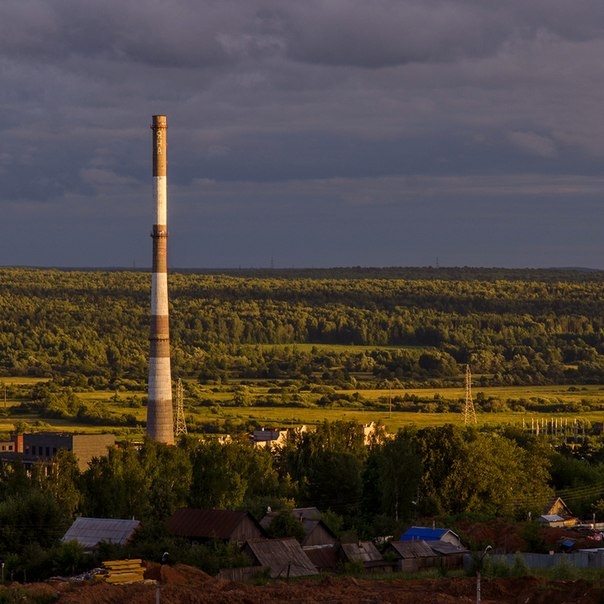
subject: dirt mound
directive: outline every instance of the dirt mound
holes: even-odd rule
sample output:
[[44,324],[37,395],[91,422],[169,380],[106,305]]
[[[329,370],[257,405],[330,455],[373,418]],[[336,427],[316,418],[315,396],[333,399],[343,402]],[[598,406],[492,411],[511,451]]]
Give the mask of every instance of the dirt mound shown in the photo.
[[[472,577],[425,580],[410,580],[394,577],[390,580],[378,580],[333,576],[310,580],[273,582],[264,586],[238,583],[212,578],[197,569],[183,565],[168,566],[152,565],[146,570],[150,575],[157,574],[159,580],[123,585],[112,585],[99,580],[79,583],[16,585],[1,588],[14,593],[0,593],[0,599],[18,602],[26,593],[53,596],[59,604],[146,604],[156,601],[158,594],[162,604],[274,604],[288,602],[307,604],[351,604],[361,602],[365,604],[473,604],[476,600],[476,580]],[[595,604],[602,601],[604,590],[594,587],[585,581],[545,581],[529,577],[517,579],[482,579],[482,603],[487,604],[561,604],[571,602],[578,604]]]
[[199,585],[212,579],[212,577],[201,570],[191,566],[179,564],[173,566],[169,565],[163,565],[147,562],[145,565],[144,579],[149,580],[153,580],[163,584]]

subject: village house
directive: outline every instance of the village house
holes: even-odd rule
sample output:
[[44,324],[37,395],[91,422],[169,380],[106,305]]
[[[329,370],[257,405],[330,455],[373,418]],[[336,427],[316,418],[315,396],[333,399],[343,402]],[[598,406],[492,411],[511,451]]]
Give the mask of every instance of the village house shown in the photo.
[[254,430],[250,436],[250,440],[255,446],[269,448],[279,447],[284,445],[287,439],[287,435],[288,431],[285,429],[264,429]]
[[[331,546],[335,545],[338,541],[337,537],[321,519],[321,512],[315,507],[307,507],[303,508],[295,508],[291,510],[291,515],[302,524],[304,532],[304,537],[301,542],[302,547]],[[265,530],[269,529],[271,524],[274,519],[280,512],[270,511],[261,519],[260,524]]]
[[426,527],[421,527],[411,526],[400,538],[401,541],[414,541],[421,540],[429,542],[436,541],[442,541],[447,542],[459,547],[463,547],[461,541],[458,535],[449,529],[444,528]]
[[247,512],[227,510],[210,510],[186,508],[182,508],[175,511],[167,522],[167,529],[171,535],[188,539],[192,543],[203,543],[214,540],[241,545],[249,539],[266,538],[266,533],[252,515]]
[[550,527],[571,527],[578,524],[578,520],[572,513],[564,501],[559,496],[553,499],[545,506],[543,514],[538,517],[537,521]]
[[429,568],[433,567],[450,569],[463,567],[464,556],[470,552],[463,545],[458,535],[449,529],[444,528],[416,527],[411,527],[401,537],[399,541],[390,541],[384,551],[385,558],[394,559],[397,563],[397,570],[415,572],[424,568]]
[[395,569],[399,571],[414,573],[426,568],[431,568],[437,566],[437,562],[438,556],[426,542],[422,540],[416,540],[412,541],[391,541],[387,543],[384,549],[384,558],[396,561]]

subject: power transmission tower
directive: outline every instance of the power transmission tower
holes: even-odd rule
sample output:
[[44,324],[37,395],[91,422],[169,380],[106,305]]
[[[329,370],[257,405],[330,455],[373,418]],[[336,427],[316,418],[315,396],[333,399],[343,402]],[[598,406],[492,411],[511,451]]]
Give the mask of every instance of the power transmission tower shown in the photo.
[[472,397],[471,388],[471,373],[469,363],[466,367],[465,394],[464,422],[465,425],[472,424],[477,424],[476,416]]
[[183,388],[181,379],[179,377],[177,384],[176,409],[175,432],[175,436],[180,436],[187,433],[187,427],[185,419],[184,411],[183,394]]

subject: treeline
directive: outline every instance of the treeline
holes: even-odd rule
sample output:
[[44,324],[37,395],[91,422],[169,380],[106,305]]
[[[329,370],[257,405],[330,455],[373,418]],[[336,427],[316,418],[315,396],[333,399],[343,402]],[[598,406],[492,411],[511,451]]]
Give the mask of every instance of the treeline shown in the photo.
[[[259,378],[278,377],[301,379],[305,376],[338,383],[360,373],[368,380],[398,379],[408,383],[458,378],[460,364],[471,363],[474,373],[488,375],[490,384],[600,383],[604,381],[604,310],[601,271],[505,271],[497,269],[398,269],[406,278],[394,277],[396,269],[331,269],[329,278],[303,276],[305,271],[250,274],[174,273],[169,276],[172,361],[175,375],[211,380],[233,377]],[[0,269],[0,375],[85,375],[91,385],[106,385],[118,379],[144,380],[147,370],[150,296],[150,275],[134,271],[71,271],[24,269]],[[296,351],[294,344],[347,345],[340,351]]]
[[[411,523],[431,522],[435,518],[453,527],[457,518],[504,518],[525,521],[540,514],[555,491],[566,488],[565,500],[577,515],[600,518],[604,511],[604,451],[590,434],[575,443],[556,442],[507,427],[487,431],[449,426],[402,430],[391,439],[376,431],[367,446],[362,426],[353,422],[326,422],[313,431],[292,432],[283,447],[274,450],[256,447],[245,437],[222,444],[216,440],[185,439],[171,447],[148,441],[141,446],[127,444],[111,449],[107,457],[94,459],[82,473],[70,452],[62,451],[48,473],[41,467],[27,474],[19,463],[0,463],[0,558],[7,563],[7,572],[26,572],[30,580],[54,573],[73,572],[86,561],[77,547],[57,543],[76,515],[92,517],[135,518],[143,522],[143,529],[127,551],[106,544],[98,554],[107,558],[131,556],[157,560],[163,551],[169,551],[173,560],[197,564],[210,573],[217,571],[216,564],[235,564],[230,552],[192,548],[167,536],[164,521],[179,507],[242,509],[261,519],[269,505],[274,511],[304,506],[318,506],[333,531],[349,539],[401,534]],[[295,536],[297,527],[285,527]]]

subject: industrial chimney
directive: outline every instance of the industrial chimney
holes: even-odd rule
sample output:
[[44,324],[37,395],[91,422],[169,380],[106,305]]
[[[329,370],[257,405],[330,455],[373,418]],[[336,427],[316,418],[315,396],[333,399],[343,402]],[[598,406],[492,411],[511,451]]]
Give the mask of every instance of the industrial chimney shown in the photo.
[[170,444],[174,443],[169,331],[168,288],[167,281],[167,120],[165,115],[154,115],[151,128],[153,132],[153,192],[156,215],[151,236],[153,240],[150,345],[147,417],[147,436],[155,441]]

